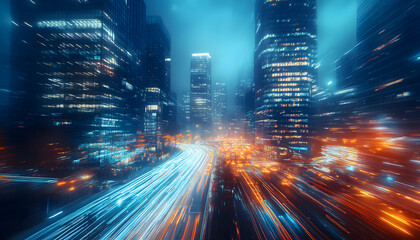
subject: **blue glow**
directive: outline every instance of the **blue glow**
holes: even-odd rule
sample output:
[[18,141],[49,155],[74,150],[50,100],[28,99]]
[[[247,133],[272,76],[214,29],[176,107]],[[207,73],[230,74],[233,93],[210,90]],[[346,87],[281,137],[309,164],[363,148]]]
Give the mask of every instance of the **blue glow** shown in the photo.
[[61,211],[49,217],[49,219],[50,219],[54,218],[63,213],[63,211]]
[[348,165],[347,168],[348,171],[354,171],[355,167],[354,169],[354,166]]
[[[190,199],[202,194],[208,185],[211,174],[206,174],[207,167],[213,160],[210,149],[206,147],[193,145],[181,145],[182,151],[155,168],[125,184],[115,188],[95,199],[86,205],[74,210],[51,225],[47,226],[27,239],[63,239],[77,236],[88,239],[98,233],[94,231],[86,231],[86,229],[101,229],[101,239],[156,239],[163,230],[164,224],[162,224],[169,214],[177,214],[181,218],[184,214],[184,209],[188,209],[191,204]],[[92,215],[97,221],[82,223]],[[59,212],[49,218],[56,217],[63,212]],[[78,227],[82,224],[90,224],[83,227]],[[173,231],[181,231],[177,227]],[[205,194],[203,199],[207,198]]]
[[290,147],[291,149],[301,151],[308,151],[308,148],[306,147]]
[[395,178],[393,176],[389,175],[386,177],[386,180],[389,182],[394,182],[395,180]]

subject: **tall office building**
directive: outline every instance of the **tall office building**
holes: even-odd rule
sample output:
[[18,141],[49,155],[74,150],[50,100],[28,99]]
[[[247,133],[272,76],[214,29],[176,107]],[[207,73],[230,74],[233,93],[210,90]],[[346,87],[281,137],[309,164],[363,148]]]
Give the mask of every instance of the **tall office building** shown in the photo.
[[247,80],[248,79],[240,78],[237,86],[235,89],[234,94],[234,98],[235,108],[229,125],[230,135],[239,137],[245,135],[245,130],[246,106],[247,108],[245,99],[246,93],[249,83]]
[[249,141],[253,143],[254,143],[255,139],[255,89],[254,84],[251,84],[247,86],[247,88],[245,94],[245,138]]
[[190,93],[191,123],[191,130],[193,134],[198,135],[204,138],[210,136],[212,127],[212,107],[211,74],[211,56],[207,53],[193,53],[191,61],[191,72]]
[[256,142],[263,145],[265,150],[277,155],[286,154],[288,150],[307,153],[311,148],[308,139],[310,134],[311,96],[317,74],[316,69],[317,33],[316,22],[316,4],[314,0],[274,1],[256,0],[256,30],[255,67],[254,72],[255,76],[256,106],[255,121],[256,133]]
[[412,159],[419,159],[418,147],[420,132],[420,100],[419,96],[420,86],[420,51],[419,47],[420,33],[414,30],[420,25],[419,10],[419,2],[414,0],[401,1],[359,0],[357,14],[357,44],[337,61],[337,81],[335,87],[324,89],[317,104],[320,108],[317,118],[320,126],[320,142],[317,147],[320,152],[325,145],[333,145],[348,146],[356,149],[363,156],[364,164],[373,164],[372,172],[379,179],[391,179],[406,183],[411,183],[417,181],[418,173]]
[[254,84],[249,82],[248,78],[243,78],[239,82],[237,87],[235,90],[235,110],[232,118],[230,124],[230,131],[232,135],[242,136],[246,139],[252,142],[254,141],[254,132],[255,126],[254,121],[255,101]]
[[141,116],[139,102],[141,76],[140,71],[140,58],[145,20],[145,3],[140,0],[129,0],[122,4],[118,1],[104,0],[81,1],[63,0],[39,0],[35,1],[15,0],[11,2],[12,32],[12,87],[17,94],[13,101],[14,123],[16,127],[14,135],[19,150],[18,157],[19,161],[50,169],[71,169],[85,167],[99,167],[119,162],[128,163],[140,153],[136,146]]
[[241,80],[240,80],[236,88],[235,89],[234,98],[235,96],[235,111],[234,113],[238,119],[244,119],[246,105],[245,104],[245,96],[247,89],[247,85],[248,85],[245,81]]
[[357,73],[352,74],[354,82],[343,83],[346,87],[354,84],[359,100],[358,112],[362,113],[366,119],[376,119],[376,126],[396,130],[396,135],[413,136],[420,133],[418,129],[420,121],[420,102],[419,98],[420,88],[420,51],[419,47],[420,35],[419,31],[412,31],[420,25],[419,11],[420,3],[414,0],[406,0],[402,5],[400,1],[359,0],[357,39],[359,44],[355,49],[356,53]]
[[214,88],[213,97],[214,98],[213,105],[213,125],[214,133],[217,135],[222,134],[226,134],[227,126],[227,92],[226,83],[222,82],[217,82],[214,84]]
[[162,137],[165,133],[165,125],[169,120],[164,118],[170,116],[164,111],[168,111],[167,105],[169,104],[170,96],[170,50],[170,36],[168,31],[161,18],[157,16],[147,16],[146,35],[146,40],[144,56],[144,66],[145,80],[143,84],[145,93],[145,110],[144,129],[146,141],[146,150],[153,154],[162,150],[163,141]]
[[180,122],[183,132],[190,132],[191,130],[190,126],[191,112],[190,103],[191,105],[190,98],[190,92],[185,92],[182,96],[181,109]]
[[146,35],[146,41],[144,57],[145,65],[145,78],[148,80],[144,82],[145,87],[155,87],[160,89],[166,93],[170,93],[170,70],[171,56],[170,58],[171,50],[171,38],[169,33],[161,17],[157,16],[147,16]]
[[178,102],[176,93],[171,91],[168,95],[164,97],[165,100],[163,104],[163,133],[166,134],[172,135],[172,136],[177,134],[179,129],[177,118]]
[[398,1],[360,0],[358,4],[357,37],[357,45],[340,58],[337,62],[337,89],[323,98],[320,104],[324,106],[325,110],[321,112],[322,116],[332,119],[333,126],[324,127],[325,134],[339,138],[357,138],[360,145],[367,145],[385,136],[418,138],[419,134],[418,127],[420,120],[419,100],[420,56],[418,45],[420,38],[420,33],[412,30],[420,24],[419,15],[419,1],[409,0],[402,4]]

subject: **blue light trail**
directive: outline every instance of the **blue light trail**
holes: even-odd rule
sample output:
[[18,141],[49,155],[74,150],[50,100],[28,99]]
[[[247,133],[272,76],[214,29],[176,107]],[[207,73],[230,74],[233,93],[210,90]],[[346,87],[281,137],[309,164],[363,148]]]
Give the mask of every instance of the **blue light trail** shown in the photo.
[[121,186],[112,190],[100,197],[66,215],[62,211],[50,217],[59,219],[26,238],[29,239],[163,239],[181,237],[195,238],[200,234],[205,216],[205,209],[211,173],[210,169],[213,159],[213,151],[209,148],[196,145],[181,145],[181,152],[152,170]]

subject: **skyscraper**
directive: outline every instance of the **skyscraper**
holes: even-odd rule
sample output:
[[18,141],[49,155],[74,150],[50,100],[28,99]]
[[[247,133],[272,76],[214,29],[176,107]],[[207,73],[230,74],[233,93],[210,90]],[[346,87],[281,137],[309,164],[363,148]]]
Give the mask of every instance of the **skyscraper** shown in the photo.
[[255,109],[255,91],[254,84],[252,84],[247,87],[245,94],[245,138],[250,141],[254,143],[255,139],[255,113],[254,115]]
[[420,92],[420,51],[419,47],[420,35],[419,31],[412,31],[420,25],[419,11],[420,3],[414,0],[405,0],[403,5],[398,1],[360,0],[358,8],[357,31],[358,45],[355,49],[357,66],[352,75],[352,81],[347,81],[343,86],[351,86],[355,88],[359,103],[356,111],[362,113],[364,120],[374,120],[376,127],[391,129],[401,136],[415,136],[420,133],[418,129],[420,122],[419,96]]
[[144,87],[156,87],[160,89],[166,93],[170,93],[170,79],[171,47],[171,38],[169,33],[161,17],[157,16],[147,16],[146,35],[146,41],[144,57],[145,65],[145,78],[148,80],[144,82]]
[[181,114],[180,117],[182,126],[181,126],[183,131],[186,132],[190,132],[191,130],[190,126],[191,112],[190,103],[191,105],[190,98],[190,92],[185,92],[182,96]]
[[272,153],[284,155],[289,150],[297,152],[307,152],[311,149],[309,142],[311,107],[311,94],[316,78],[316,58],[317,40],[316,17],[316,3],[312,0],[278,1],[269,1],[257,0],[256,9],[256,29],[255,68],[256,113],[255,117],[256,142],[263,145],[266,150]]
[[217,134],[221,134],[226,133],[227,127],[227,92],[226,83],[222,82],[216,82],[214,86],[214,90],[213,95],[214,99],[213,104],[213,125],[214,133]]
[[212,109],[211,74],[211,57],[209,53],[193,53],[191,61],[191,72],[190,91],[191,125],[191,130],[193,134],[198,135],[204,138],[210,136],[211,131],[212,127]]
[[[319,112],[316,118],[320,129],[320,142],[316,145],[320,152],[325,145],[338,145],[356,148],[359,153],[368,156],[374,164],[373,173],[379,177],[395,179],[399,181],[414,181],[417,175],[416,168],[411,160],[418,155],[418,145],[420,132],[418,127],[420,123],[419,93],[420,85],[420,58],[418,44],[420,40],[420,31],[412,31],[420,25],[419,10],[419,2],[414,0],[401,1],[359,0],[357,12],[357,44],[340,58],[337,62],[337,78],[336,87],[323,89],[323,94],[318,97]],[[389,167],[388,163],[395,168]]]
[[165,129],[165,123],[169,120],[164,118],[170,116],[164,111],[168,111],[169,108],[165,107],[169,104],[170,86],[170,64],[171,60],[170,55],[170,35],[165,25],[160,17],[156,16],[147,16],[146,35],[146,40],[144,56],[144,60],[145,66],[144,70],[145,74],[144,88],[145,92],[145,110],[144,129],[146,140],[146,150],[153,154],[162,150],[162,139]]
[[323,98],[322,105],[327,106],[322,115],[332,114],[334,126],[328,128],[330,136],[337,138],[357,138],[360,145],[366,145],[386,136],[395,138],[407,137],[411,139],[418,138],[418,126],[420,122],[419,98],[420,54],[413,49],[418,49],[418,43],[420,39],[419,31],[413,31],[420,23],[418,13],[419,1],[409,0],[402,5],[397,1],[361,0],[358,3],[357,36],[357,44],[337,61],[337,89],[330,96]]
[[164,134],[175,135],[177,134],[179,129],[177,119],[177,114],[178,102],[177,95],[176,93],[171,91],[168,95],[164,98],[165,100],[163,104],[163,130]]
[[238,136],[245,136],[245,132],[246,106],[247,108],[245,98],[249,83],[246,78],[240,78],[238,84],[235,89],[234,95],[235,107],[232,118],[231,117],[229,127],[230,133],[228,134]]
[[18,0],[11,1],[12,19],[12,76],[13,90],[18,93],[14,101],[14,116],[16,144],[20,147],[19,160],[48,168],[62,168],[97,167],[120,162],[127,163],[140,153],[135,146],[137,133],[140,129],[139,95],[141,78],[140,67],[145,17],[145,5],[143,1],[129,0],[122,4],[109,0],[78,1],[66,0],[41,0],[35,1]]

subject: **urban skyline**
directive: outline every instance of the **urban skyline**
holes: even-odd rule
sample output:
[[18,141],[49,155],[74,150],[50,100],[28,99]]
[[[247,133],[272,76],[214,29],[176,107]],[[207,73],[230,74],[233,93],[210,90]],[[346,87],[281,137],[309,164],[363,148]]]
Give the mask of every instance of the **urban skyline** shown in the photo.
[[[188,90],[189,80],[189,56],[194,52],[212,52],[213,58],[218,60],[213,68],[213,76],[220,82],[226,82],[229,91],[234,91],[237,85],[238,73],[244,65],[252,65],[254,41],[254,1],[245,1],[237,0],[215,4],[207,1],[203,4],[198,4],[191,1],[182,1],[170,3],[165,0],[147,0],[148,15],[161,15],[171,33],[173,49],[173,62],[172,81],[180,82],[171,87],[179,96]],[[335,62],[340,55],[349,50],[356,41],[356,13],[355,0],[339,0],[334,2],[322,0],[318,2],[319,51],[320,71],[320,80],[324,84],[335,79]],[[0,42],[4,47],[10,45],[10,30],[12,23],[8,20],[4,20],[0,25],[5,37]],[[0,5],[0,17],[4,19],[10,19],[10,1],[2,1]],[[0,50],[0,54],[5,63],[0,70],[5,76],[9,75],[7,64],[9,50],[7,47]],[[228,96],[228,107],[232,112],[235,104],[233,96]],[[9,81],[7,78],[0,83],[0,89],[8,89]],[[230,23],[222,30],[210,26],[219,25],[224,22]],[[247,62],[235,62],[230,59],[238,57],[242,59],[251,59]],[[210,16],[218,16],[218,22],[214,22]],[[7,94],[0,94],[0,98],[7,100]],[[199,22],[204,22],[207,27],[200,27]],[[234,64],[234,66],[226,69],[227,63]],[[223,57],[225,52],[229,53],[229,59]],[[189,19],[199,19],[199,21],[189,21]],[[220,11],[224,13],[222,18],[219,14]],[[233,32],[231,26],[236,26]],[[228,43],[228,48],[222,47]],[[241,45],[237,45],[239,38]],[[230,74],[223,74],[228,70]],[[236,38],[231,38],[232,34]],[[181,44],[186,42],[190,44]]]
[[6,5],[10,44],[4,44],[11,59],[1,61],[4,74],[0,92],[6,100],[0,107],[0,239],[15,239],[416,239],[420,237],[419,171],[420,167],[420,84],[420,33],[415,30],[420,20],[419,1],[342,0],[331,2],[320,0],[256,0],[241,4],[236,0],[224,2],[178,0],[174,2],[135,0],[14,0]]

